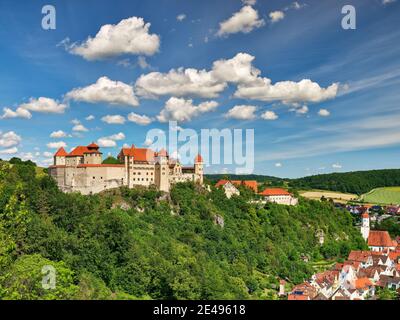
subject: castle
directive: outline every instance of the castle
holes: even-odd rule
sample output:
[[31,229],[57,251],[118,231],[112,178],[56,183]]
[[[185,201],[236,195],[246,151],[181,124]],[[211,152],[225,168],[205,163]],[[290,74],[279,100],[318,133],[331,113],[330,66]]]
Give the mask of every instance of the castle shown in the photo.
[[68,154],[64,148],[60,148],[54,155],[54,164],[49,167],[49,173],[56,181],[60,189],[64,192],[79,192],[85,195],[98,193],[105,190],[125,186],[132,188],[136,186],[149,186],[153,185],[162,191],[169,192],[171,185],[178,182],[192,181],[203,184],[203,160],[201,155],[197,155],[194,160],[194,165],[190,167],[181,166],[180,162],[174,159],[170,159],[168,153],[164,150],[157,152],[147,148],[137,148],[133,145],[129,148],[122,148],[118,156],[119,164],[102,164],[102,155],[97,144],[92,143],[87,146],[79,146],[75,148]]

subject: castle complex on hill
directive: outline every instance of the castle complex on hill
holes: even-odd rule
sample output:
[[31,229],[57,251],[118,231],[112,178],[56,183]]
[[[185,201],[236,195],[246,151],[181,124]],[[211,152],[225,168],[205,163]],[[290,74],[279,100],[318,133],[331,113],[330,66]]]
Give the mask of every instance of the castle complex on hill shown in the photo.
[[171,184],[179,182],[191,181],[203,184],[203,158],[199,155],[195,157],[193,166],[189,167],[182,166],[178,160],[170,159],[168,153],[164,150],[157,152],[147,148],[137,148],[133,145],[129,148],[122,148],[118,156],[118,158],[121,164],[102,164],[102,155],[97,144],[92,143],[87,146],[79,146],[75,148],[68,154],[64,148],[60,148],[54,155],[54,164],[49,167],[49,173],[56,181],[60,189],[64,192],[79,192],[83,194],[94,194],[109,189],[125,186],[132,188],[136,186],[149,186],[154,185],[161,191],[169,192]]

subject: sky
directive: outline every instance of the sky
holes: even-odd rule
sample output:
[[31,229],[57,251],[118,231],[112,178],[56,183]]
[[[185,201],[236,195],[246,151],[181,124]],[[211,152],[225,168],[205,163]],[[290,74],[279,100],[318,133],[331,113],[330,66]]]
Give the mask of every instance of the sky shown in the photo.
[[[100,145],[104,156],[116,156],[124,145],[146,146],[150,144],[146,136],[150,129],[167,130],[169,120],[177,121],[179,128],[202,129],[254,129],[254,173],[290,178],[322,173],[389,168],[398,168],[400,159],[400,0],[324,1],[223,0],[217,1],[160,0],[138,1],[16,1],[0,0],[0,158],[8,159],[14,156],[32,160],[43,166],[52,165],[52,156],[61,145],[68,151],[78,145],[86,145],[94,141]],[[356,11],[356,29],[342,28],[342,6],[352,4]],[[55,8],[55,29],[43,29],[42,24],[42,7],[49,4]],[[235,164],[206,165],[206,173],[235,172]]]

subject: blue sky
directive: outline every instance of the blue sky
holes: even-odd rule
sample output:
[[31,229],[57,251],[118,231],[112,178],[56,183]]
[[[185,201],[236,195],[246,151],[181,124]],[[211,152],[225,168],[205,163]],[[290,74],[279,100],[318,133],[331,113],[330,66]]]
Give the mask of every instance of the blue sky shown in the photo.
[[[349,1],[248,1],[244,4],[241,0],[215,1],[160,0],[154,1],[37,1],[21,2],[2,0],[0,4],[0,116],[0,159],[15,156],[32,159],[42,165],[48,165],[55,147],[65,142],[67,151],[77,145],[100,140],[104,144],[103,153],[116,155],[124,143],[142,146],[148,130],[155,128],[167,129],[166,120],[178,120],[180,126],[197,130],[204,128],[238,128],[255,130],[255,173],[286,177],[296,177],[318,173],[399,167],[400,121],[400,1],[377,0]],[[344,30],[341,26],[341,7],[351,3],[356,9],[356,30]],[[43,30],[41,8],[48,3],[56,7],[56,30]],[[230,76],[225,76],[235,68],[219,72],[214,63],[242,63],[243,69]],[[112,25],[111,32],[119,27],[116,39],[107,43],[98,32],[106,24]],[[206,168],[208,173],[233,171],[235,167],[222,164]],[[178,85],[189,69],[195,76],[184,88]],[[109,124],[104,117],[117,115],[125,119],[125,123]],[[103,86],[113,84],[109,95],[101,91],[99,79],[104,79]],[[119,36],[130,23],[138,23],[136,30],[129,29],[124,39]],[[132,17],[141,18],[151,26],[142,25]],[[271,83],[257,89],[265,79],[270,79]],[[302,83],[303,79],[311,79],[310,83]],[[87,43],[88,36],[95,42]],[[91,114],[94,120],[85,120]],[[125,18],[129,23],[121,25]]]

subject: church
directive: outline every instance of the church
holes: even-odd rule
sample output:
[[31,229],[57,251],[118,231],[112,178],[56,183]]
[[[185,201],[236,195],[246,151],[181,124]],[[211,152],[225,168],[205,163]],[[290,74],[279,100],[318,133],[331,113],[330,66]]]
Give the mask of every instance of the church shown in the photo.
[[59,188],[64,192],[79,192],[85,195],[98,193],[105,190],[125,186],[132,189],[136,186],[143,186],[148,187],[153,185],[162,191],[169,192],[172,184],[180,182],[190,181],[203,184],[203,160],[200,154],[195,157],[193,166],[187,167],[180,164],[179,160],[170,158],[167,152],[163,150],[156,152],[148,148],[137,148],[133,145],[128,148],[122,148],[118,156],[119,164],[102,164],[102,154],[98,145],[94,143],[85,146],[79,146],[74,148],[71,152],[67,153],[64,148],[60,148],[54,155],[54,161],[53,165],[49,167],[49,173],[56,181]]

